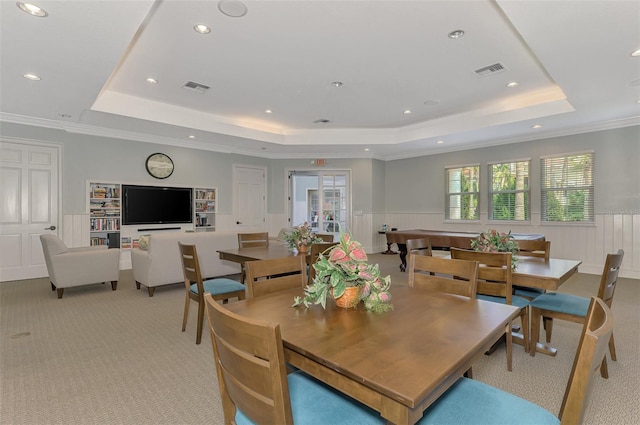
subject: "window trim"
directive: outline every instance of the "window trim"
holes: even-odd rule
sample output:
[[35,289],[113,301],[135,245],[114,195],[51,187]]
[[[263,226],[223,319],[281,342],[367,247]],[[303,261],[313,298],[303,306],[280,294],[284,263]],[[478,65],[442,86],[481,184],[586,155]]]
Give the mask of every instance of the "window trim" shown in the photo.
[[[566,153],[547,155],[540,157],[540,222],[544,225],[593,225],[595,222],[595,171],[596,163],[594,150],[581,151]],[[590,155],[591,167],[590,185],[558,188],[553,189],[546,186],[547,178],[547,167],[545,164],[547,160],[561,158],[568,158],[583,155]],[[578,221],[574,220],[548,220],[548,207],[545,196],[549,192],[571,189],[581,189],[590,192],[590,207],[588,212],[590,215],[590,219],[582,220]]]
[[[472,223],[480,222],[481,214],[481,163],[471,163],[471,164],[444,166],[445,175],[445,211],[444,218],[446,222],[465,223],[463,222]],[[449,170],[471,168],[473,167],[477,167],[477,191],[469,192],[449,192]],[[461,196],[466,195],[475,195],[477,200],[476,215],[477,218],[470,219],[466,218],[451,218],[450,214],[451,208],[451,204],[450,200],[452,195],[457,195]]]
[[[531,223],[531,216],[532,212],[531,205],[531,180],[532,158],[521,158],[523,159],[518,159],[494,161],[487,163],[488,184],[488,202],[487,217],[489,222],[496,223],[522,223],[524,224]],[[512,164],[521,163],[526,161],[527,165],[527,174],[528,182],[526,190],[493,191],[493,166],[497,164]],[[506,220],[498,219],[493,216],[493,195],[498,194],[507,194],[510,193],[524,193],[528,195],[525,207],[525,215],[527,218],[523,220],[515,220],[517,219]]]

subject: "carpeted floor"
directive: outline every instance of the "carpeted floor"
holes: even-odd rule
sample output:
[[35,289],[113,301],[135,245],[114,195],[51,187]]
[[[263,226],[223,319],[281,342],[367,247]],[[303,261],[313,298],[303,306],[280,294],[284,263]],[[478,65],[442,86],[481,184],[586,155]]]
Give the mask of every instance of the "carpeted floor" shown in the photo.
[[[117,292],[111,291],[110,285],[93,285],[65,290],[64,298],[58,301],[46,278],[0,283],[0,424],[223,424],[222,415],[209,335],[205,331],[201,345],[195,345],[195,311],[193,307],[186,332],[181,332],[184,290],[181,284],[158,288],[153,298],[149,298],[145,290],[136,291],[131,271],[121,271]],[[620,279],[614,303],[615,331],[618,362],[609,362],[610,379],[597,378],[586,413],[585,424],[640,424],[640,408],[637,395],[640,389],[640,308],[640,280]],[[523,352],[522,347],[514,346],[513,372],[507,372],[504,348],[500,347],[493,355],[483,357],[474,368],[474,378],[506,390],[558,413],[581,329],[579,325],[556,320],[552,344],[560,350],[556,358],[537,354],[534,359]],[[562,291],[587,296],[597,293],[599,277],[592,275],[576,275],[562,287]],[[391,274],[393,286],[406,284],[406,274],[398,271],[398,255],[370,255],[370,262],[379,263],[384,274]]]

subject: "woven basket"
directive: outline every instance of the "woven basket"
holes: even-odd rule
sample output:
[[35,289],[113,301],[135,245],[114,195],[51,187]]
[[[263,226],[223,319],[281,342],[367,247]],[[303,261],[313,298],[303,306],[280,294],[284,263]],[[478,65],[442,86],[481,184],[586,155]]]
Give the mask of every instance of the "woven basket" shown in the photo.
[[343,308],[355,308],[360,301],[360,287],[347,287],[343,295],[338,298],[334,298],[336,305]]

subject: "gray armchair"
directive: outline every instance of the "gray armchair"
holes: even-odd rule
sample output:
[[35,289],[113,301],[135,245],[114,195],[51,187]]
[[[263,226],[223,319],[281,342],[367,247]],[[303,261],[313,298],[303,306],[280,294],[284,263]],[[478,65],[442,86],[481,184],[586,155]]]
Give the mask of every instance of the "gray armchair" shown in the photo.
[[109,249],[105,246],[95,246],[76,248],[68,248],[62,240],[55,235],[44,234],[40,236],[52,290],[57,290],[57,297],[62,299],[64,288],[111,281],[112,290],[116,291],[119,275],[119,267],[120,249]]

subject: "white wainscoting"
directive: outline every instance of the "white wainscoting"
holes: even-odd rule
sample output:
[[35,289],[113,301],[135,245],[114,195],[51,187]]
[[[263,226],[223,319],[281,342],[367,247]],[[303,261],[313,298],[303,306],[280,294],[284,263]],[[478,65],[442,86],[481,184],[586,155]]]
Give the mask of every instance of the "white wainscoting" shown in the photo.
[[[447,223],[441,213],[413,213],[409,214],[397,213],[363,213],[352,217],[350,232],[354,239],[360,242],[368,253],[380,252],[386,250],[386,236],[378,233],[383,224],[402,230],[409,229],[438,229],[456,231],[480,231],[492,228],[502,231],[511,231],[515,233],[537,233],[544,234],[547,240],[552,240],[552,257],[581,260],[580,272],[601,275],[606,254],[615,252],[619,249],[626,251],[620,275],[624,277],[640,279],[640,214],[597,214],[594,225],[540,225],[539,216],[534,215],[531,224],[513,224],[491,223],[481,217],[480,223]],[[88,246],[89,236],[89,218],[87,214],[64,216],[62,238],[69,247]],[[286,226],[285,214],[268,214],[266,227],[270,235],[277,235],[281,228]],[[216,231],[235,231],[232,214],[216,214]],[[123,251],[121,258],[121,269],[131,268],[129,251]]]
[[[515,233],[537,233],[545,235],[546,239],[552,241],[551,257],[581,260],[580,272],[601,275],[606,253],[614,253],[623,248],[625,255],[620,276],[629,278],[640,279],[640,214],[596,214],[594,225],[541,225],[539,215],[533,215],[531,224],[514,224],[492,223],[482,217],[479,223],[455,223],[445,222],[443,215],[438,213],[426,214],[414,213],[409,214],[395,213],[385,215],[386,225],[401,229],[429,229],[459,231],[481,231],[494,228],[500,231],[511,231]],[[375,246],[376,250],[387,246]]]

